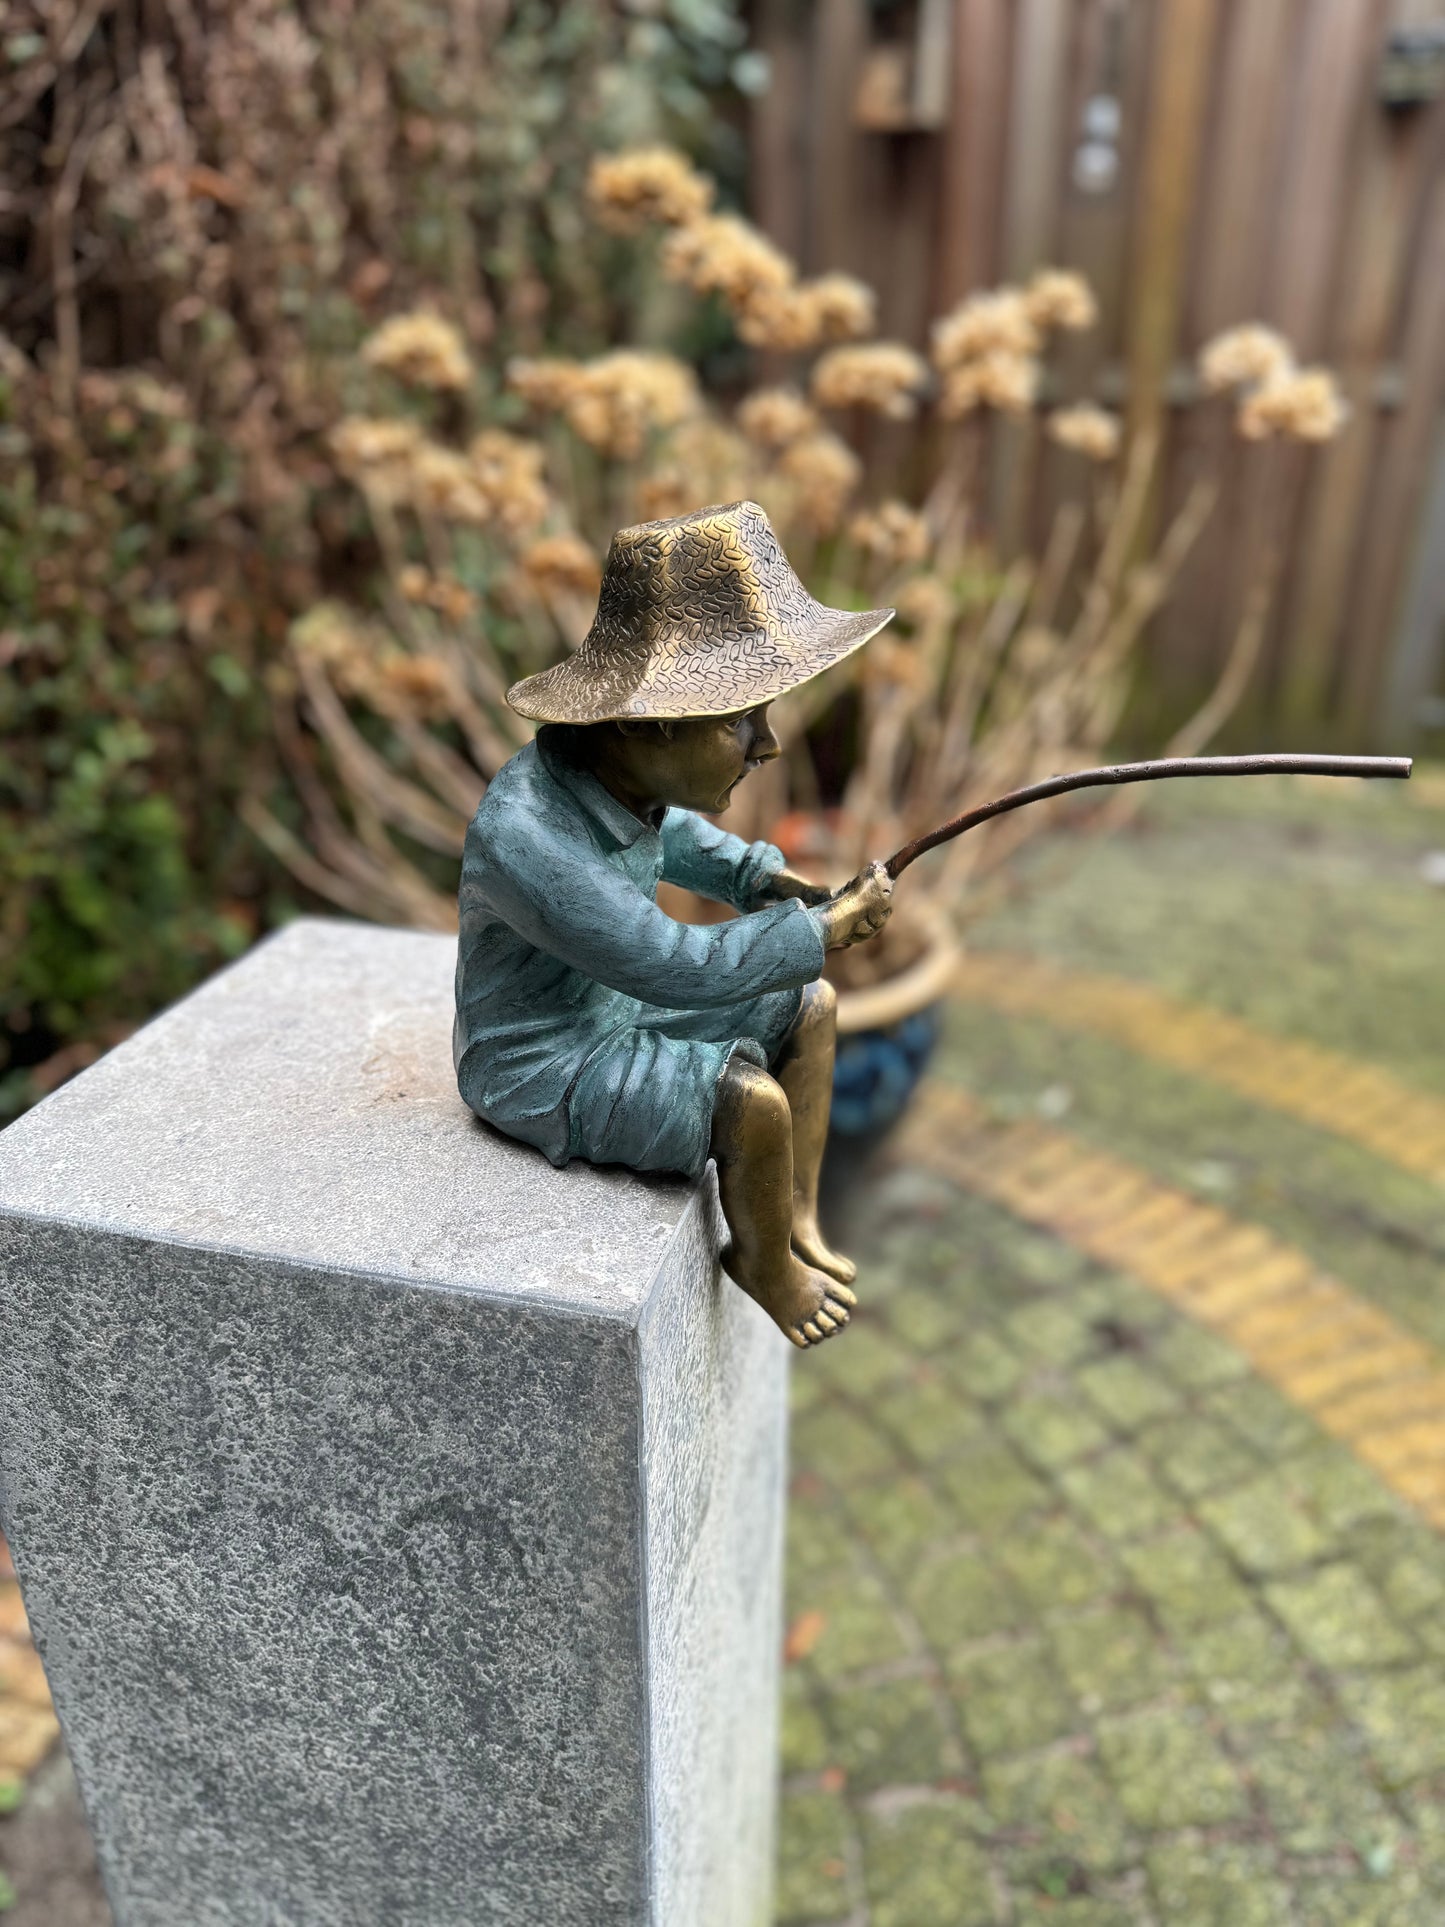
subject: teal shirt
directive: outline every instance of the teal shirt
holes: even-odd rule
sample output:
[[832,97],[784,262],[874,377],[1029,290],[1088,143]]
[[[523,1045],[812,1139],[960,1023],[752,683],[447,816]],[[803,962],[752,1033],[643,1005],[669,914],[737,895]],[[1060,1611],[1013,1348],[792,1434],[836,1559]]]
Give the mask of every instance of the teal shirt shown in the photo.
[[[755,1038],[796,1010],[801,986],[820,975],[825,957],[821,918],[794,899],[752,908],[768,878],[784,865],[781,852],[767,842],[748,844],[688,810],[668,809],[656,828],[639,819],[566,754],[568,732],[547,730],[508,762],[490,785],[466,835],[461,885],[454,1056],[461,1093],[474,1110],[505,1131],[538,1146],[557,1164],[576,1154],[664,1169],[695,1170],[704,1159],[717,1076],[740,1039]],[[656,887],[663,879],[751,914],[711,927],[679,924],[656,905]]]

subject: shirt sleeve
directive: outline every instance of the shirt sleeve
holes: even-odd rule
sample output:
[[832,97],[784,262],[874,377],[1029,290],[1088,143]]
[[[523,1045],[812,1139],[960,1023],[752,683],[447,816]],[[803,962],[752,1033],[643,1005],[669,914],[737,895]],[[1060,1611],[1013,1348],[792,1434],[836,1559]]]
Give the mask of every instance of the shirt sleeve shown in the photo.
[[663,879],[740,910],[751,910],[768,878],[784,867],[783,852],[765,840],[748,844],[692,811],[669,807],[662,822]]
[[610,866],[589,839],[555,835],[535,820],[518,814],[493,823],[485,848],[476,852],[463,888],[476,889],[489,907],[530,944],[613,989],[654,1006],[715,1009],[768,992],[804,985],[821,974],[825,951],[820,917],[792,899],[723,925],[695,926],[677,923],[621,871]]

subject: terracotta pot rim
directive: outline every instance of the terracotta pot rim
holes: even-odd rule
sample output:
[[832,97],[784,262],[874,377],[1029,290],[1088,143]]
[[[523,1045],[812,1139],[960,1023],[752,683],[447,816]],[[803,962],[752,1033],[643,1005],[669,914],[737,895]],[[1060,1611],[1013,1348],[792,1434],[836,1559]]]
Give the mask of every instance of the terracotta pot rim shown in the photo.
[[925,902],[910,906],[910,919],[925,935],[928,943],[923,956],[893,977],[864,989],[838,991],[837,1026],[840,1036],[886,1028],[929,1007],[945,994],[963,950],[944,912]]

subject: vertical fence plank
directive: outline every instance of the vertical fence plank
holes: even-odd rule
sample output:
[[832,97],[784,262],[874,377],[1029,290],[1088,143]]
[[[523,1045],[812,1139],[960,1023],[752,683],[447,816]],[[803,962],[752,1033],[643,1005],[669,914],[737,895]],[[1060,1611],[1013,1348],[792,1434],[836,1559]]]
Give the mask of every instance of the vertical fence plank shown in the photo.
[[1361,562],[1348,608],[1340,683],[1343,713],[1360,718],[1373,716],[1383,688],[1393,616],[1400,600],[1403,570],[1410,551],[1414,517],[1438,432],[1440,411],[1445,402],[1445,181],[1438,166],[1415,254],[1416,271],[1400,355],[1405,403],[1380,430],[1381,454],[1370,496],[1368,518],[1360,545]]
[[1162,426],[1164,388],[1177,343],[1182,312],[1190,226],[1195,208],[1212,51],[1219,22],[1219,0],[1160,0],[1155,42],[1152,96],[1145,138],[1126,344],[1130,427],[1133,432],[1156,431]]
[[769,60],[770,85],[753,106],[749,124],[750,196],[754,218],[766,233],[796,259],[804,255],[806,230],[805,201],[808,179],[809,119],[798,110],[804,94],[807,59],[806,29],[794,0],[756,0],[752,44]]
[[[1218,331],[1261,316],[1272,236],[1270,213],[1277,200],[1295,67],[1293,49],[1302,25],[1299,0],[1231,0],[1221,27],[1220,57],[1202,163],[1195,253],[1186,302],[1185,337],[1191,356]],[[1220,500],[1181,576],[1173,599],[1160,624],[1160,693],[1166,698],[1191,698],[1218,669],[1227,650],[1230,584],[1244,524],[1241,485],[1258,451],[1241,448],[1233,432],[1231,407],[1204,397],[1190,409],[1173,475],[1176,486],[1187,488],[1198,475],[1220,480]]]
[[1010,25],[1009,0],[956,0],[949,118],[943,140],[942,179],[934,305],[939,314],[954,306],[964,295],[993,281],[997,272],[1003,191]]
[[1352,573],[1359,563],[1359,538],[1379,430],[1377,386],[1409,261],[1407,249],[1425,167],[1436,145],[1432,123],[1419,113],[1397,123],[1370,97],[1353,177],[1354,194],[1336,300],[1340,323],[1330,348],[1351,413],[1340,439],[1319,456],[1300,536],[1298,574],[1288,620],[1279,713],[1286,723],[1308,723],[1328,707],[1344,598]]
[[[1009,281],[1024,280],[1051,257],[1058,234],[1070,40],[1070,0],[1018,0],[1009,116],[1002,267]],[[1023,539],[1039,437],[1036,420],[995,422],[991,441],[991,493],[996,541],[1004,558],[1014,554]]]

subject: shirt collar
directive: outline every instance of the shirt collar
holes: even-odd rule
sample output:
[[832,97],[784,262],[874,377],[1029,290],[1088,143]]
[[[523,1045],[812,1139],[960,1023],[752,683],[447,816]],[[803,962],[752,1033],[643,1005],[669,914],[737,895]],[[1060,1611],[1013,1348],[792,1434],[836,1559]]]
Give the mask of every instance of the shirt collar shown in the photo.
[[553,725],[543,727],[536,736],[537,752],[550,776],[567,791],[620,848],[630,848],[644,834],[657,834],[656,830],[637,816],[609,792],[597,777],[571,760],[567,754],[567,731]]

